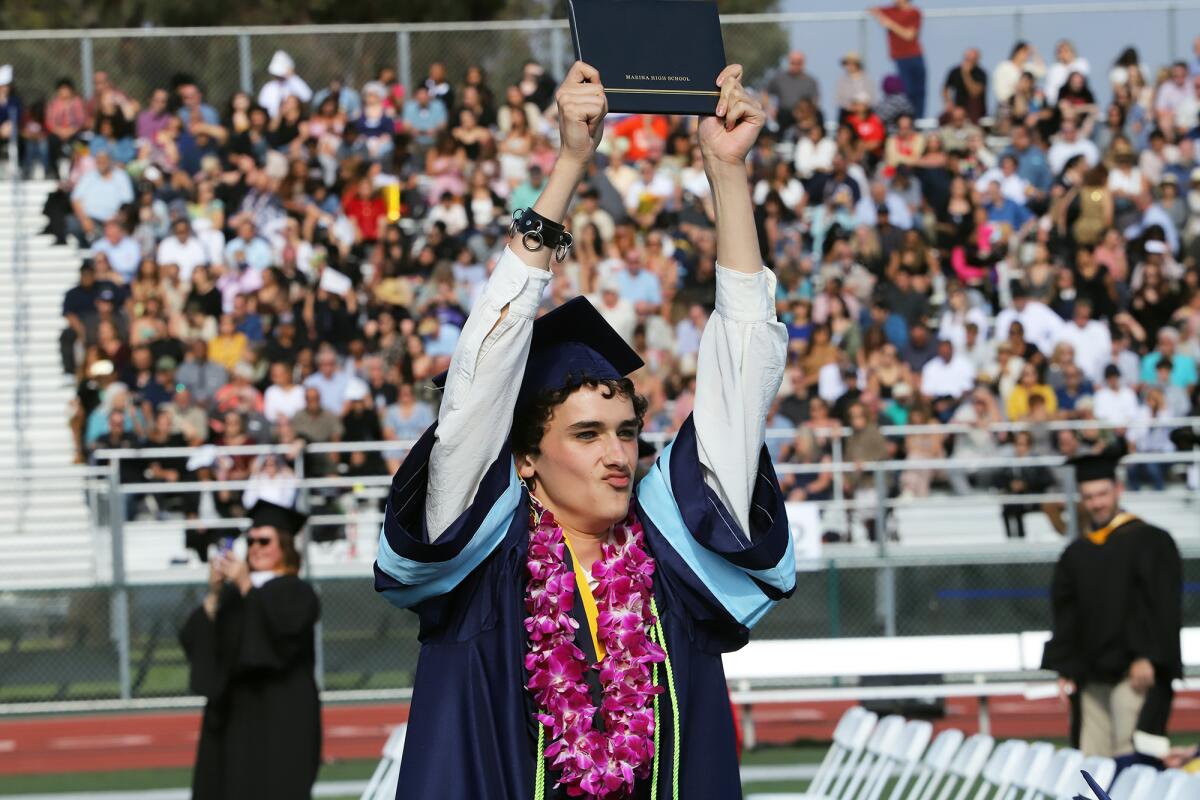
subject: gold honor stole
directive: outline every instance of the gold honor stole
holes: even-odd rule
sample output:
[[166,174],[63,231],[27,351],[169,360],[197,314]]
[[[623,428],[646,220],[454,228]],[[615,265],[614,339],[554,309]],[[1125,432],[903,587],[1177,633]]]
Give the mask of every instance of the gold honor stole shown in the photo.
[[577,557],[568,537],[564,531],[563,538],[571,555],[574,568],[576,586],[582,599],[585,614],[598,663],[604,659],[606,651],[598,638],[597,627],[598,607],[588,581],[589,576]]
[[1106,526],[1090,533],[1086,534],[1087,538],[1094,544],[1103,546],[1111,534],[1118,528],[1127,523],[1137,519],[1136,515],[1126,512],[1121,512]]

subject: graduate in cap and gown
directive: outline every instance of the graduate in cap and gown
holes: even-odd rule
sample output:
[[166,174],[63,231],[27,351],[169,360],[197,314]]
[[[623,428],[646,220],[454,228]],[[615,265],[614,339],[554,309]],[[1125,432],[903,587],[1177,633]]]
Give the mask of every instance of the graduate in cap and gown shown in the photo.
[[717,306],[703,333],[696,375],[695,410],[646,474],[635,481],[639,434],[646,405],[627,376],[643,363],[584,298],[575,298],[534,321],[570,200],[602,135],[607,104],[597,71],[577,61],[556,93],[563,145],[553,170],[534,207],[516,214],[515,232],[465,325],[445,381],[439,420],[419,439],[393,479],[376,561],[376,588],[392,603],[418,614],[422,644],[396,796],[528,800],[532,798],[740,798],[734,724],[720,655],[745,645],[752,627],[796,586],[795,561],[781,492],[763,441],[766,417],[781,381],[788,337],[774,310],[775,276],[761,264],[744,161],[764,122],[763,110],[741,88],[741,66],[731,64],[718,77],[718,116],[702,119],[698,136],[717,211]]
[[190,667],[190,690],[206,698],[192,784],[194,800],[309,799],[320,763],[321,743],[320,701],[314,675],[314,631],[319,615],[319,601],[313,589],[299,577],[300,557],[294,540],[306,522],[305,514],[260,499],[251,510],[252,525],[247,535],[247,559],[239,560],[228,549],[210,559],[209,591],[202,605],[191,613],[180,636]]
[[1120,453],[1107,452],[1071,460],[1087,522],[1084,534],[1065,548],[1055,568],[1051,590],[1053,633],[1043,652],[1042,668],[1058,672],[1060,692],[1071,708],[1071,741],[1086,754],[1157,763],[1169,754],[1167,726],[1173,696],[1172,681],[1181,677],[1182,563],[1172,535],[1120,509],[1121,488],[1115,471]]

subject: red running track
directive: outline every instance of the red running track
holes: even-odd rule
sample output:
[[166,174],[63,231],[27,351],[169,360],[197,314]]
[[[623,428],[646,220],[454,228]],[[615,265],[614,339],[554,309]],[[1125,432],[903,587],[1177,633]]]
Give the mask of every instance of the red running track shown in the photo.
[[[150,713],[32,718],[0,721],[0,775],[106,771],[191,766],[198,736],[199,712],[180,713]],[[402,704],[329,706],[323,710],[325,740],[324,753],[327,760],[377,758],[391,728],[407,719],[407,706]],[[785,744],[799,740],[829,740],[835,723],[850,703],[818,703],[799,705],[758,706],[753,715],[759,743]],[[1067,715],[1057,700],[1028,701],[1020,699],[1004,699],[991,702],[992,731],[995,736],[1034,739],[1067,736]],[[1186,693],[1176,696],[1171,728],[1173,733],[1200,733],[1200,693]],[[977,729],[977,702],[971,699],[956,699],[947,703],[945,719],[935,721],[936,728],[957,727],[971,733]]]

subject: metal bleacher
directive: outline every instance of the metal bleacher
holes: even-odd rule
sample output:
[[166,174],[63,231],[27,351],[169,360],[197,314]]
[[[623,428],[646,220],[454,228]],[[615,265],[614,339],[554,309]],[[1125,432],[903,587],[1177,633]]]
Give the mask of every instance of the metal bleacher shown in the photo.
[[67,420],[75,386],[62,373],[57,340],[62,327],[60,310],[63,294],[77,282],[79,257],[74,245],[56,246],[53,237],[41,234],[47,221],[41,212],[48,194],[56,188],[52,181],[26,181],[18,184],[6,177],[0,185],[0,366],[0,587],[20,587],[52,573],[61,585],[89,582],[94,574],[94,538],[85,501],[83,476],[72,467],[74,447]]

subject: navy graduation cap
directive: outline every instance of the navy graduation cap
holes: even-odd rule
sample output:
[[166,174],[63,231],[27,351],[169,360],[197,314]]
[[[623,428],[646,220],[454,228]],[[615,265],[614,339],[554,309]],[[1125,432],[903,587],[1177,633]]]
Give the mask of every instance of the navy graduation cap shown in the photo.
[[280,532],[295,535],[303,528],[308,518],[306,515],[291,508],[284,507],[265,500],[259,499],[250,511],[252,527],[271,526]]
[[[645,363],[609,324],[587,298],[579,296],[546,313],[534,322],[531,345],[517,401],[517,408],[521,408],[542,390],[563,388],[586,379],[619,379],[641,368]],[[447,372],[433,378],[435,386],[444,387]]]

